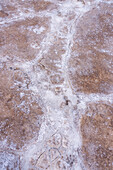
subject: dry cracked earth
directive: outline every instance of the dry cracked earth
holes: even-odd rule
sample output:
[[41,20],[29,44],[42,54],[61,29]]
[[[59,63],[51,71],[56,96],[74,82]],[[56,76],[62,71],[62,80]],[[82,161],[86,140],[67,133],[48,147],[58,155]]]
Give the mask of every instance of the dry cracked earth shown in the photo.
[[0,170],[113,170],[113,1],[111,0],[0,0]]

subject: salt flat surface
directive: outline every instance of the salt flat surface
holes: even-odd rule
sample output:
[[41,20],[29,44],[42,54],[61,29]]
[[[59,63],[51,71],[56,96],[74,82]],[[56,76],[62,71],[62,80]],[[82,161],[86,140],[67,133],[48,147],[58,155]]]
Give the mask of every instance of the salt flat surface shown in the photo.
[[[7,169],[38,170],[44,169],[53,170],[83,170],[88,169],[83,159],[83,153],[79,152],[81,149],[83,144],[81,130],[81,118],[86,112],[89,103],[97,103],[101,102],[109,105],[113,105],[113,85],[112,78],[107,79],[105,76],[105,84],[101,86],[98,82],[101,80],[101,84],[104,81],[101,76],[96,79],[93,86],[89,79],[88,80],[84,80],[84,76],[90,76],[94,71],[95,66],[92,58],[86,57],[78,59],[82,52],[87,56],[94,50],[91,43],[88,41],[94,42],[88,39],[88,34],[83,33],[88,30],[87,29],[88,22],[84,23],[88,13],[93,10],[100,8],[99,4],[112,4],[112,1],[96,0],[92,1],[88,0],[84,1],[70,0],[59,1],[55,0],[35,1],[20,0],[8,1],[0,2],[1,7],[0,28],[1,46],[0,65],[2,81],[0,95],[5,97],[4,102],[9,102],[8,111],[6,105],[0,106],[1,112],[0,118],[4,125],[11,117],[14,117],[14,124],[10,126],[11,132],[6,127],[1,123],[0,127],[7,132],[6,136],[1,134],[0,148],[1,152],[0,169],[3,170]],[[112,45],[105,43],[105,46],[94,47],[99,52],[110,56],[104,58],[108,63],[103,60],[97,62],[106,63],[109,65],[104,65],[104,68],[111,68],[110,77],[113,70],[112,63]],[[16,122],[20,123],[22,119],[22,123],[16,128],[20,128],[20,130],[16,135],[16,129],[11,129],[13,126],[17,126]],[[82,41],[86,38],[86,44],[84,45]],[[84,91],[84,81],[86,81],[86,86]],[[78,25],[80,26],[81,32],[79,33]],[[87,85],[92,86],[87,90]],[[110,85],[106,83],[110,80]],[[4,95],[2,91],[4,85]],[[88,47],[84,46],[90,43]],[[24,136],[21,132],[25,133],[25,138]],[[91,29],[89,27],[89,33]]]

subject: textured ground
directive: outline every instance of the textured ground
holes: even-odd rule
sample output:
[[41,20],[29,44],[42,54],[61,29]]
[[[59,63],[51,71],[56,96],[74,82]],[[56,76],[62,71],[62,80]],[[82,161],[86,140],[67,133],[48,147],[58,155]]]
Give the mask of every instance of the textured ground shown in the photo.
[[0,0],[0,91],[0,170],[91,170],[113,170],[113,2],[109,0],[19,0]]

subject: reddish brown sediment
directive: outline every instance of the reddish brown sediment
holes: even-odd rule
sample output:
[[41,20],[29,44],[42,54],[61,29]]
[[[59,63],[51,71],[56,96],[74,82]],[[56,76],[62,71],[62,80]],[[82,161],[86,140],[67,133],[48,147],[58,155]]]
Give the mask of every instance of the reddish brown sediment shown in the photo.
[[91,93],[101,93],[110,94],[113,90],[113,76],[112,72],[113,68],[112,67],[113,57],[112,52],[113,52],[112,48],[113,44],[113,32],[112,21],[113,23],[112,14],[112,7],[109,5],[104,4],[104,5],[100,3],[97,8],[95,8],[85,14],[84,15],[79,21],[77,25],[77,29],[74,40],[74,44],[72,48],[72,56],[69,61],[69,74],[72,81],[72,84],[75,90],[76,91],[90,94]]
[[113,105],[108,104],[101,101],[97,102],[99,103],[89,103],[87,106],[86,111],[81,120],[81,132],[83,141],[82,150],[81,155],[82,153],[87,169],[96,169],[101,170],[105,169],[108,170],[113,168],[112,162],[113,154],[113,149],[112,151],[113,145],[113,120],[112,122],[113,116]]
[[[40,128],[41,122],[41,116],[43,112],[38,102],[31,93],[31,91],[29,90],[25,90],[25,85],[27,88],[29,83],[27,77],[19,70],[20,71],[15,70],[13,73],[12,68],[7,69],[6,70],[4,66],[4,70],[0,70],[0,120],[1,124],[0,129],[0,140],[1,142],[7,139],[7,141],[4,147],[11,147],[15,149],[20,149],[23,145],[34,137],[35,137]],[[24,89],[23,87],[24,84]]]
[[[91,95],[93,94],[98,96],[105,95],[112,95],[113,91],[113,65],[112,67],[113,59],[113,29],[112,25],[113,21],[112,16],[112,7],[108,4],[100,3],[96,9],[95,6],[92,10],[83,15],[83,17],[79,20],[77,26],[77,30],[74,39],[74,44],[72,48],[72,56],[69,60],[69,75],[72,85],[74,93],[83,93],[83,96],[87,95]],[[113,157],[113,121],[112,123],[113,115],[113,106],[111,103],[102,101],[101,98],[95,102],[90,101],[89,103],[86,103],[86,109],[84,109],[84,113],[81,118],[80,123],[81,134],[82,140],[82,147],[80,153],[84,161],[86,169],[91,170],[95,169],[100,170],[106,169],[107,170],[113,169],[113,163],[112,165]]]

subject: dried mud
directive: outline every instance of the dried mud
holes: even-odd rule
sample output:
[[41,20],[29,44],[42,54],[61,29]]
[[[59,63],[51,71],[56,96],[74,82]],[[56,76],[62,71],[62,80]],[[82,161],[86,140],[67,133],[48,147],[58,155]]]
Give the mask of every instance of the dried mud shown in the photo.
[[0,170],[46,170],[109,170],[113,170],[113,16],[113,3],[109,0],[86,0],[82,1],[74,0],[38,0],[5,0],[0,2]]

